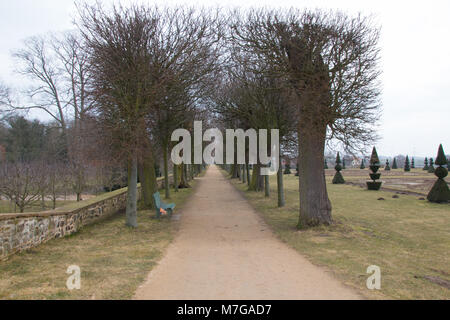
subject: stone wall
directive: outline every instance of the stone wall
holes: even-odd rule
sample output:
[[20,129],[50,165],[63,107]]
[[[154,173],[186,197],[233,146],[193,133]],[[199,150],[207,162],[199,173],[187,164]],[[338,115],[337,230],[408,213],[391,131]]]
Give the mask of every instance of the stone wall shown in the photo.
[[127,189],[125,188],[72,205],[64,207],[51,211],[31,213],[9,214],[0,214],[0,261],[15,253],[30,248],[34,247],[51,239],[66,236],[78,231],[81,227],[125,209],[126,203]]

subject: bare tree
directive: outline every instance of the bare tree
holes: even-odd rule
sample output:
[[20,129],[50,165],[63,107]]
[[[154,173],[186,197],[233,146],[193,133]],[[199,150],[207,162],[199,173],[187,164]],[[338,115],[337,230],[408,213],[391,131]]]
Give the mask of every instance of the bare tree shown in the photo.
[[35,162],[31,163],[21,162],[2,162],[0,165],[0,193],[14,203],[18,207],[20,212],[23,213],[26,207],[28,207],[42,200],[42,194],[45,189],[46,183],[46,177],[44,167],[42,162]]
[[331,204],[328,197],[324,174],[324,152],[326,138],[338,139],[349,148],[372,142],[374,138],[372,125],[378,116],[380,92],[378,78],[380,72],[378,68],[379,50],[377,46],[379,35],[378,29],[372,26],[370,19],[359,16],[352,18],[340,13],[317,11],[300,11],[293,9],[286,13],[263,10],[251,10],[245,18],[236,13],[237,19],[232,23],[233,39],[241,49],[246,52],[255,66],[260,65],[260,61],[264,61],[285,84],[286,91],[289,92],[290,102],[298,110],[297,127],[298,131],[300,204],[299,228],[331,223]]

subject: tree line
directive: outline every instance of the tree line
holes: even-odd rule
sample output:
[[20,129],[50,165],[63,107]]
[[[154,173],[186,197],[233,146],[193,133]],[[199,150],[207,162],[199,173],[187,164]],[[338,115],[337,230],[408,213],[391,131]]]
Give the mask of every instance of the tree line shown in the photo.
[[[84,164],[97,160],[104,165],[114,163],[126,168],[128,191],[126,218],[127,225],[137,227],[137,182],[141,182],[143,203],[147,208],[153,205],[152,194],[157,188],[154,166],[161,163],[164,174],[166,198],[170,197],[169,170],[171,166],[168,155],[176,142],[170,140],[172,130],[183,128],[192,132],[194,120],[202,120],[209,125],[224,128],[280,129],[280,155],[298,155],[300,198],[299,228],[332,223],[331,208],[324,177],[324,150],[327,142],[338,142],[350,150],[358,150],[372,143],[376,137],[373,127],[379,116],[379,29],[365,16],[350,17],[339,12],[301,10],[239,9],[225,10],[181,7],[167,8],[140,5],[104,7],[98,3],[94,5],[79,4],[76,31],[57,36],[29,38],[22,49],[15,52],[19,72],[33,80],[34,85],[27,90],[28,101],[17,105],[6,86],[0,86],[3,120],[16,112],[37,109],[48,114],[64,140],[66,161],[81,171]],[[201,166],[183,164],[173,168],[173,188],[182,187],[201,170]],[[268,178],[260,175],[262,164],[256,163],[249,178],[251,190],[269,193]],[[283,177],[280,169],[277,181],[280,206],[284,205]],[[233,165],[233,175],[250,175],[248,165],[241,166]]]

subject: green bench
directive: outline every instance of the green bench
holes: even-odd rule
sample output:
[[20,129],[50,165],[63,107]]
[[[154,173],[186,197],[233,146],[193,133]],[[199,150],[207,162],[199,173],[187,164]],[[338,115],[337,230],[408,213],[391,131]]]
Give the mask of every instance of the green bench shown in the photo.
[[172,214],[175,207],[175,205],[174,203],[166,204],[165,203],[161,201],[159,192],[157,192],[153,194],[153,197],[156,209],[156,217],[160,219],[161,215],[160,209],[165,209],[163,210],[167,211],[168,216],[171,217]]

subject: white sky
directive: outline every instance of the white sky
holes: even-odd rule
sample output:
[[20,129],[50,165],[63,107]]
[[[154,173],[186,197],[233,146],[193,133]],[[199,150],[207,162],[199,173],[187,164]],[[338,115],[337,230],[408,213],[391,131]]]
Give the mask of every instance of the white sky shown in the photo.
[[[379,155],[389,155],[406,154],[418,156],[435,156],[439,143],[443,144],[445,152],[450,154],[450,135],[449,131],[450,101],[450,0],[416,1],[366,1],[348,0],[318,1],[286,0],[268,1],[264,0],[180,1],[168,1],[138,1],[143,3],[203,5],[238,6],[245,7],[252,6],[314,8],[323,8],[338,9],[350,13],[375,14],[376,20],[382,28],[382,35],[380,45],[382,49],[383,114],[378,133],[383,138],[376,144]],[[0,0],[0,78],[4,83],[19,87],[24,81],[13,72],[14,68],[10,52],[21,47],[24,38],[35,35],[61,31],[73,28],[72,19],[77,15],[72,0]],[[104,0],[105,4],[113,0]]]

